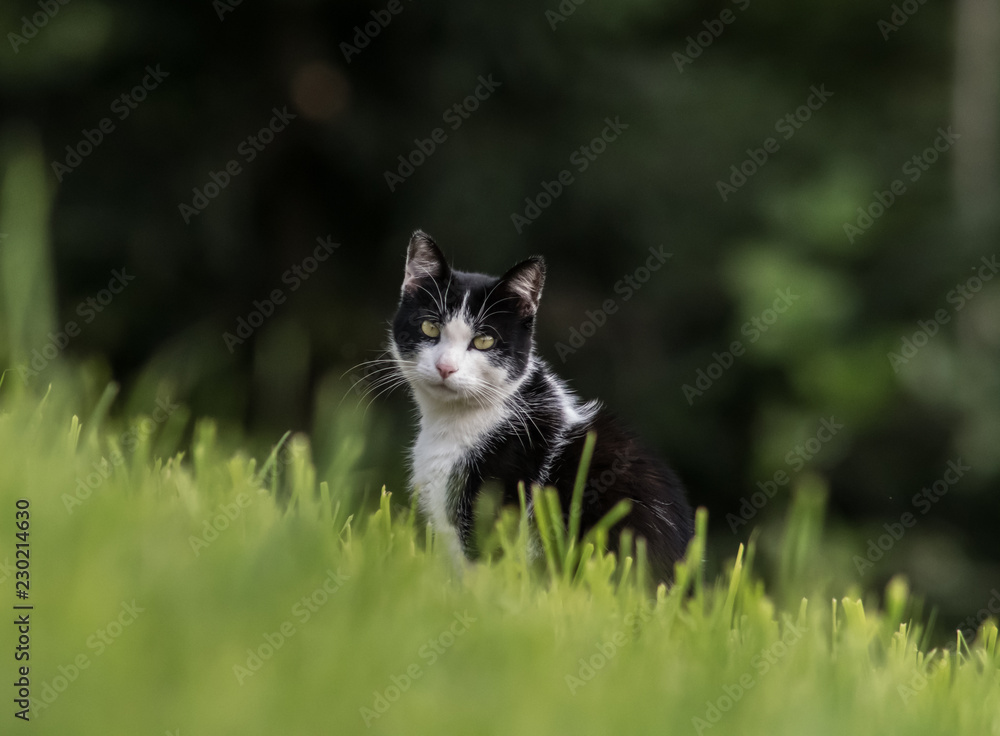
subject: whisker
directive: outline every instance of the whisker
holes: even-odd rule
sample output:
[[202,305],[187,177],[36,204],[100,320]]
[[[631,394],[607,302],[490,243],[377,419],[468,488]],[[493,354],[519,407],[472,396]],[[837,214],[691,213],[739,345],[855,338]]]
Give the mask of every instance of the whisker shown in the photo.
[[528,421],[534,427],[539,437],[544,440],[544,435],[527,409],[510,400],[497,388],[488,384],[482,384],[482,387],[487,393],[492,392],[491,396],[502,401],[519,418],[532,446],[535,444],[531,440],[531,433],[527,425]]
[[401,385],[406,383],[405,378],[398,381],[390,383],[387,386],[371,397],[364,409],[363,416],[366,416],[368,410],[374,403],[377,400],[382,396],[389,394]]
[[[517,297],[506,297],[497,301],[497,302],[493,304],[491,310],[484,315],[477,319],[476,325],[480,324],[493,316],[503,314],[513,314],[513,310],[499,310],[498,308],[501,303],[508,300],[517,299]],[[485,309],[485,302],[484,307]]]
[[489,291],[486,295],[481,306],[476,318],[476,322],[479,323],[479,321],[483,319],[483,312],[489,302],[490,298],[495,290],[500,286],[502,282],[498,281]]
[[[406,379],[402,369],[406,367],[412,367],[416,365],[416,361],[394,357],[386,351],[382,351],[390,357],[378,358],[361,362],[346,371],[339,377],[343,378],[350,372],[360,368],[364,369],[362,375],[352,382],[351,386],[346,390],[338,403],[338,408],[342,405],[348,394],[352,393],[358,393],[360,402],[365,400],[372,392],[397,379],[404,383]],[[358,390],[358,386],[364,386],[363,390]]]
[[[345,370],[340,376],[342,378],[352,371],[353,371],[367,365],[388,362],[395,362],[395,358],[379,358],[363,361]],[[383,353],[388,354],[388,351],[383,351]]]

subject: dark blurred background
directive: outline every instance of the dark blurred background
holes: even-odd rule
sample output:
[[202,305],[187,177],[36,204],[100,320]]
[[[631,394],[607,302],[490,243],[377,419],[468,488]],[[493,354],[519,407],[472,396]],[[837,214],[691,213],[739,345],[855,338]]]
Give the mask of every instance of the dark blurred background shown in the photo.
[[[367,448],[357,463],[358,486],[372,499],[382,485],[405,495],[404,449],[413,435],[412,410],[402,389],[369,403],[363,362],[378,357],[396,303],[409,233],[417,226],[430,232],[458,268],[496,273],[535,252],[550,266],[538,327],[538,350],[585,398],[601,397],[670,458],[711,518],[715,558],[724,559],[759,526],[762,552],[773,557],[792,486],[814,473],[828,484],[827,554],[822,571],[837,584],[876,589],[898,571],[955,627],[987,606],[1000,579],[996,526],[1000,516],[1000,279],[995,279],[1000,189],[1000,11],[995,0],[803,3],[751,0],[706,3],[645,0],[483,4],[406,0],[387,2],[117,2],[109,0],[6,1],[0,9],[0,144],[5,173],[0,248],[5,290],[36,289],[43,337],[76,321],[79,331],[28,384],[42,393],[57,363],[88,363],[93,374],[122,382],[123,412],[150,412],[163,389],[263,452],[287,429],[310,431],[320,469],[339,461],[344,432],[364,432]],[[2,354],[15,371],[51,341],[6,330]],[[21,258],[50,259],[58,288],[19,283]],[[50,252],[16,247],[20,221],[48,228]],[[971,467],[951,484],[948,462]],[[933,501],[913,498],[938,481]],[[891,537],[906,512],[916,521]]]

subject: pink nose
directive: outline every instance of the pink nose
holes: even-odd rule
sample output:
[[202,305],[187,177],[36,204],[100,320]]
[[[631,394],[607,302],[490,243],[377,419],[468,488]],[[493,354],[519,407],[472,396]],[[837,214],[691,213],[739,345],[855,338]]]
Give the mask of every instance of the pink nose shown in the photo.
[[438,362],[436,365],[437,370],[442,379],[442,380],[446,379],[451,375],[457,372],[457,368],[445,362]]

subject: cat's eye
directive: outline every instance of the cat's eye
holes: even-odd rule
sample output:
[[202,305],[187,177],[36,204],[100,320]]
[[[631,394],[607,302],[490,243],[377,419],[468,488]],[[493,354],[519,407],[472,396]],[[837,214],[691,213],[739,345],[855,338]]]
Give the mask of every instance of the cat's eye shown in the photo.
[[479,335],[474,338],[473,343],[474,347],[480,350],[486,350],[494,346],[495,340],[492,336],[484,335]]
[[421,330],[423,334],[434,339],[440,335],[440,329],[438,325],[428,320],[424,320],[421,325]]

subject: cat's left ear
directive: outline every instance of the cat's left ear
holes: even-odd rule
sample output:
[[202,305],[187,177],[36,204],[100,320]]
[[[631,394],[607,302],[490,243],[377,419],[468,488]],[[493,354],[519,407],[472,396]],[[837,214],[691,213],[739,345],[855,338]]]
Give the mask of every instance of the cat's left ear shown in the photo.
[[520,316],[527,317],[533,316],[537,311],[545,277],[545,266],[544,259],[540,256],[533,256],[516,265],[504,274],[501,280],[513,294],[517,297],[519,302],[518,309]]

